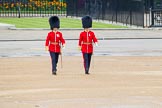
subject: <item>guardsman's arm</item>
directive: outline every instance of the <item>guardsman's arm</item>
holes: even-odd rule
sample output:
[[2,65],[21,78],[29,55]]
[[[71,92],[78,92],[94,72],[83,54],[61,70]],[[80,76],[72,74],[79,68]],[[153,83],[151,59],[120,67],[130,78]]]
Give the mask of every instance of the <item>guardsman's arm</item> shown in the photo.
[[93,42],[94,42],[97,47],[98,45],[98,41],[94,33],[93,34]]
[[78,50],[81,50],[82,40],[83,42],[82,38],[82,35],[80,34],[78,45]]
[[49,49],[49,34],[48,34],[46,39],[45,46],[45,50],[48,51]]
[[65,48],[65,40],[62,35],[62,33],[60,33],[60,39],[63,49]]

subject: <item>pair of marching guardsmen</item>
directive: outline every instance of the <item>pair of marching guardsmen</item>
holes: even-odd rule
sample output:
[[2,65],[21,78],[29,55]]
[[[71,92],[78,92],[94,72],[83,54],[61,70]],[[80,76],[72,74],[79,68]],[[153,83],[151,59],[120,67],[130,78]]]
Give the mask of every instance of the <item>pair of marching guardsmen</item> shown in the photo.
[[[60,27],[60,21],[58,17],[56,16],[52,16],[51,18],[50,16],[49,23],[52,31],[48,33],[46,40],[45,47],[46,45],[46,50],[48,50],[50,54],[52,63],[52,74],[55,75],[56,75],[57,69],[57,65],[59,57],[59,54],[61,54],[61,44],[64,48],[65,46],[65,41],[63,37],[61,32],[58,31],[58,30]],[[82,19],[82,26],[84,29],[84,31],[80,33],[80,35],[78,45],[79,49],[82,51],[84,63],[85,74],[89,74],[89,70],[91,61],[91,59],[93,52],[93,43],[95,43],[97,47],[98,45],[98,41],[96,37],[95,36],[94,32],[89,29],[92,27],[92,18],[89,16],[84,16]]]

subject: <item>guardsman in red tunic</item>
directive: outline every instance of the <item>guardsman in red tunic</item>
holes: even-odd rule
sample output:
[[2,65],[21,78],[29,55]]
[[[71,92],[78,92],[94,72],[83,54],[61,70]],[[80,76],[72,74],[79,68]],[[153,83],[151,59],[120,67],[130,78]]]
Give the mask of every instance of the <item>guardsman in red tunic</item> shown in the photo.
[[95,45],[98,46],[98,41],[93,31],[90,30],[90,29],[92,26],[92,18],[89,16],[84,16],[82,19],[82,25],[84,29],[84,31],[80,33],[79,44],[78,42],[79,48],[82,52],[84,61],[85,74],[89,74],[89,70],[91,61],[91,57],[93,53],[93,43],[97,44]]
[[57,65],[59,57],[59,54],[61,54],[61,44],[64,48],[65,46],[65,41],[63,37],[61,32],[58,31],[58,30],[60,27],[60,21],[58,17],[56,16],[52,16],[52,18],[51,16],[49,20],[50,26],[50,27],[52,31],[48,33],[46,40],[45,45],[46,50],[48,50],[50,54],[52,63],[52,74],[55,75],[56,75],[57,69]]

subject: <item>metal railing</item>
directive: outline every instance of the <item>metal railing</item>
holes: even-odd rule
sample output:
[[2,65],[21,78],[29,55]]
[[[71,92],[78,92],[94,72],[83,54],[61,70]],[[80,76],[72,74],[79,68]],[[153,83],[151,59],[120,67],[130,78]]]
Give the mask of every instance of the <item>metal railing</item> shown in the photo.
[[0,17],[20,17],[18,18],[23,17],[44,17],[54,15],[62,15],[62,16],[66,15],[66,6],[67,8],[66,0],[0,0]]
[[152,23],[151,26],[158,27],[162,27],[162,9],[153,9],[155,10],[151,10]]
[[131,25],[144,26],[144,9],[143,0],[68,0],[67,3],[68,4],[67,11],[67,16],[72,16],[81,17],[84,15],[89,15],[93,17],[94,19],[103,20],[108,20],[114,23],[115,21],[116,23],[119,22],[128,25],[128,24]]

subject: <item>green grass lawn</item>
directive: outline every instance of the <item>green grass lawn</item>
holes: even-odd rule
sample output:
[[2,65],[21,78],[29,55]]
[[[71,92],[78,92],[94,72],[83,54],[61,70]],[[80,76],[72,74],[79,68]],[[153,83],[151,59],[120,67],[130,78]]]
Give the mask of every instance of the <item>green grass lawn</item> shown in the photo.
[[[49,28],[49,25],[48,18],[0,18],[0,23],[12,24],[16,26],[16,28]],[[67,18],[60,18],[60,27],[63,28],[82,28],[81,20],[77,19]],[[128,27],[117,25],[107,24],[98,22],[93,22],[93,28],[126,28]]]

